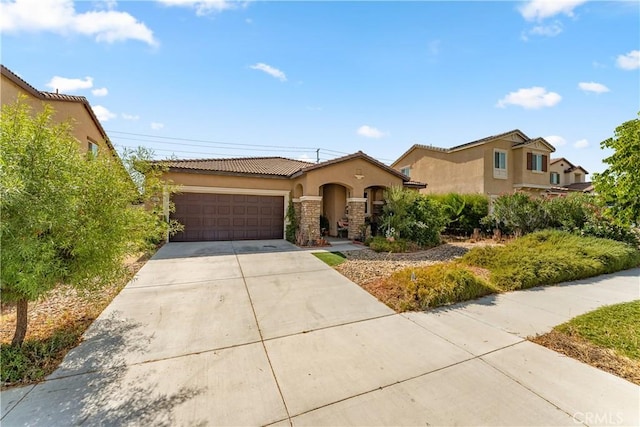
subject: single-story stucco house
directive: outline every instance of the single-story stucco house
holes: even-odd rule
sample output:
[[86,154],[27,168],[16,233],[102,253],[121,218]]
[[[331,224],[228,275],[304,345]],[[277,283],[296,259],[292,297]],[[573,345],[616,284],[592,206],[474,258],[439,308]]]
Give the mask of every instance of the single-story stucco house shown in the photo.
[[383,190],[396,185],[416,189],[424,188],[426,184],[411,181],[409,177],[360,151],[353,154],[320,163],[312,163],[280,157],[264,157],[192,160],[168,160],[162,162],[167,168],[163,177],[179,187],[179,193],[171,196],[176,210],[169,215],[184,225],[184,230],[171,237],[170,241],[202,241],[268,239],[281,239],[285,237],[286,213],[290,199],[293,204],[299,224],[299,231],[304,241],[317,239],[321,236],[320,215],[328,218],[330,236],[338,235],[339,227],[338,223],[343,220],[348,230],[347,237],[352,239],[358,236],[366,217],[380,212],[383,202]]

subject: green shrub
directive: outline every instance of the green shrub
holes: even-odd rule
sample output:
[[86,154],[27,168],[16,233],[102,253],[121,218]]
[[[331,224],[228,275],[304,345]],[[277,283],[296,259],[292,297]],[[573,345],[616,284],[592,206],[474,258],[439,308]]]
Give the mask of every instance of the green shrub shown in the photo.
[[434,246],[440,243],[440,236],[446,227],[447,217],[441,204],[433,199],[421,195],[414,200],[409,210],[409,214],[411,218],[410,227],[406,236],[410,240],[414,242],[421,247]]
[[370,240],[369,244],[369,248],[377,252],[391,252],[396,253],[407,252],[410,246],[407,240],[403,239],[395,239],[392,241],[387,240],[385,237],[379,236],[375,236]]
[[580,193],[574,193],[561,197],[557,197],[550,199],[543,199],[542,202],[547,213],[548,223],[550,227],[572,232],[583,227],[588,220],[593,214],[596,208],[594,196]]
[[640,251],[627,244],[606,239],[577,236],[564,231],[548,230],[528,235],[502,247],[494,247],[474,248],[462,257],[462,263],[488,269],[491,273],[490,280],[494,285],[503,290],[513,290],[570,281],[631,268],[640,265]]
[[445,233],[454,235],[465,236],[471,235],[476,228],[482,228],[481,220],[488,215],[488,198],[481,194],[465,194],[449,193],[447,194],[437,194],[428,195],[427,197],[440,203],[443,207],[448,222],[444,231]]
[[13,346],[6,344],[0,345],[0,358],[2,362],[1,379],[3,384],[24,383],[42,380],[46,375],[50,374],[62,359],[68,350],[76,346],[79,342],[82,331],[78,326],[67,330],[63,329],[56,331],[50,338],[39,340],[25,340],[21,346]]
[[388,280],[394,282],[395,287],[399,285],[404,289],[404,297],[398,308],[400,311],[417,310],[424,310],[428,308],[476,298],[495,292],[489,283],[476,276],[464,266],[455,262],[450,262],[425,267],[409,268],[394,273]]
[[548,214],[544,207],[544,199],[534,197],[524,193],[517,192],[499,196],[493,203],[493,212],[482,220],[483,225],[493,228],[499,228],[503,233],[510,234],[523,235],[528,233],[546,228],[549,222],[548,218]]
[[292,200],[289,200],[287,211],[287,218],[288,222],[286,226],[285,234],[286,240],[292,243],[296,243],[296,234],[298,229],[299,223]]
[[381,230],[386,237],[404,238],[422,247],[437,245],[440,241],[440,235],[447,223],[447,217],[440,203],[428,197],[400,187],[390,187],[384,192],[385,202],[381,219]]

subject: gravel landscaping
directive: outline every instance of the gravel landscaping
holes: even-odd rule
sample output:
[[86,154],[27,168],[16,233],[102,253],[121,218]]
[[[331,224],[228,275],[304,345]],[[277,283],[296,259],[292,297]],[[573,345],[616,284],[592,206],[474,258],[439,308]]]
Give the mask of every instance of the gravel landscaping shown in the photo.
[[353,282],[363,286],[372,281],[386,277],[397,271],[410,266],[426,266],[459,258],[472,248],[478,246],[494,245],[493,240],[475,243],[467,242],[451,242],[423,251],[407,253],[378,253],[368,248],[362,250],[341,252],[347,257],[347,261],[334,268]]

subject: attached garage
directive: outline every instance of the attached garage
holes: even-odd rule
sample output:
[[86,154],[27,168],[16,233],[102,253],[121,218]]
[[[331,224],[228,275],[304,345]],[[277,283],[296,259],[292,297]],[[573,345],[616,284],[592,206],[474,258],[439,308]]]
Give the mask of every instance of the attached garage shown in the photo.
[[172,196],[176,211],[170,215],[184,226],[184,231],[171,236],[171,241],[181,242],[194,241],[254,240],[265,239],[282,239],[284,234],[284,196],[233,194],[190,193],[186,192]]

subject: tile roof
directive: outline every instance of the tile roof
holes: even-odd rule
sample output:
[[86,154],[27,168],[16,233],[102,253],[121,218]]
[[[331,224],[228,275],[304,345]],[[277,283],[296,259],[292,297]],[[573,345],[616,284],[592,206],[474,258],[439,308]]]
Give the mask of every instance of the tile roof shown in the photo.
[[356,153],[319,163],[313,163],[280,157],[263,157],[229,158],[181,160],[163,160],[155,162],[167,167],[172,171],[194,171],[211,172],[227,174],[243,174],[268,176],[292,178],[320,168],[357,158],[365,159],[380,168],[400,178],[409,186],[426,187],[423,183],[410,181],[410,178],[360,151]]
[[528,136],[518,129],[515,129],[502,133],[486,137],[466,143],[448,148],[437,147],[431,145],[415,144],[400,156],[398,158],[392,165],[398,164],[398,161],[402,159],[412,151],[418,148],[423,149],[431,150],[435,151],[446,152],[446,153],[464,148],[475,145],[484,143],[495,139],[502,138],[515,133],[520,134],[527,142],[531,140]]
[[288,177],[306,167],[314,165],[312,163],[280,157],[251,157],[249,158],[229,158],[207,159],[181,160],[173,160],[161,161],[162,164],[167,166],[171,170],[178,170],[183,169],[190,170],[211,171],[227,173],[233,173],[277,176]]

